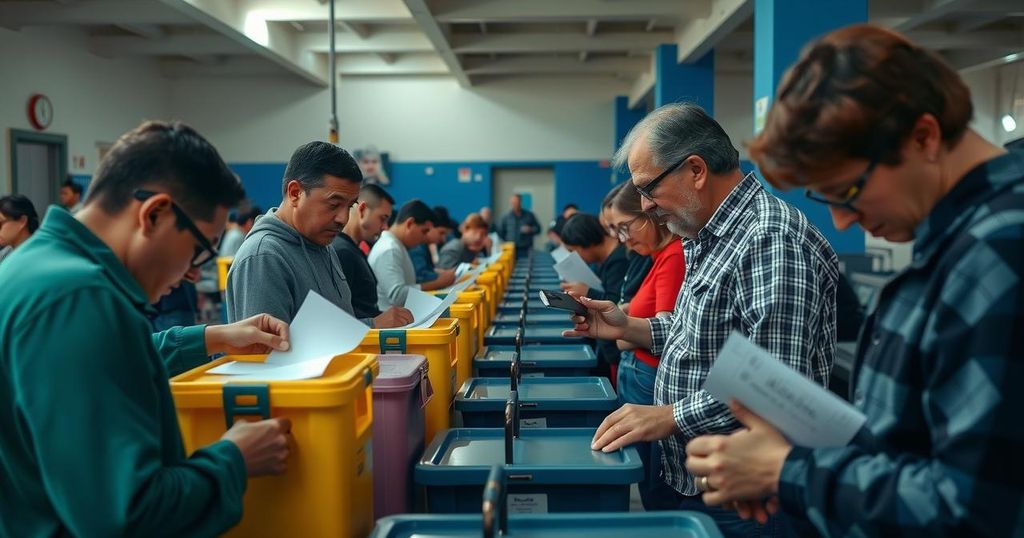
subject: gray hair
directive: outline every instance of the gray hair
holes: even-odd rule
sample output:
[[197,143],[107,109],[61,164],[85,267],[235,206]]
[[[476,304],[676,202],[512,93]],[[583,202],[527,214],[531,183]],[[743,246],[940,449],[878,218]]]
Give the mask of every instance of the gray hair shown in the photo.
[[722,127],[700,107],[691,103],[673,103],[658,108],[650,113],[631,129],[624,139],[622,146],[615,153],[612,164],[614,169],[628,169],[628,157],[636,141],[644,134],[651,152],[654,166],[667,168],[689,154],[699,155],[706,163],[711,174],[723,174],[739,168],[739,153]]

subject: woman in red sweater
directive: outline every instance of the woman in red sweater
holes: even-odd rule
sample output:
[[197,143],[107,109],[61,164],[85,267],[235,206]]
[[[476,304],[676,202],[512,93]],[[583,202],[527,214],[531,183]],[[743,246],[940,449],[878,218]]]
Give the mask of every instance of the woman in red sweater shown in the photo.
[[[613,198],[609,216],[609,230],[628,248],[641,255],[650,256],[654,263],[630,303],[622,307],[630,316],[645,317],[668,316],[673,312],[685,272],[685,265],[680,237],[670,232],[664,224],[658,224],[642,210],[639,194],[630,182]],[[659,360],[646,349],[635,348],[623,341],[618,341],[619,349],[623,350],[617,372],[617,387],[620,405],[626,403],[652,405],[655,381]],[[646,508],[653,485],[659,483],[660,454],[657,443],[638,443],[636,446],[644,463],[646,478],[639,486],[642,501]]]

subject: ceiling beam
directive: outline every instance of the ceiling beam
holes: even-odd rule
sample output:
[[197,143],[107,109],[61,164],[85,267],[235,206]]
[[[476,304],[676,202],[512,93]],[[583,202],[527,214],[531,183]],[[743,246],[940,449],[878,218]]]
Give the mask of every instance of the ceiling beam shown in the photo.
[[707,17],[709,0],[690,0],[684,5],[676,0],[642,0],[620,1],[594,0],[517,0],[513,2],[506,0],[447,0],[437,8],[437,20],[444,23],[493,22],[563,22],[597,20],[602,21],[646,21],[650,19],[672,20]]
[[89,38],[89,49],[95,54],[102,57],[146,56],[159,55],[176,55],[191,56],[244,54],[248,51],[239,44],[219,35],[177,35],[156,39],[149,39],[133,36],[98,36]]
[[642,58],[592,58],[584,64],[574,57],[555,57],[523,58],[519,57],[494,60],[475,60],[467,63],[466,72],[471,75],[552,74],[607,74],[612,75],[622,73],[640,74],[648,66],[649,60]]
[[28,1],[8,1],[0,2],[0,26],[16,30],[26,26],[98,25],[139,24],[184,24],[190,22],[188,18],[158,3],[121,0],[98,0],[90,2],[82,2],[63,4]]
[[1016,31],[989,31],[970,33],[958,33],[939,31],[914,31],[906,35],[918,45],[931,49],[941,50],[960,49],[996,50],[1003,49],[1024,48],[1024,32]]
[[379,55],[371,54],[350,54],[338,56],[336,61],[339,75],[344,76],[399,75],[449,75],[448,66],[434,53],[428,54],[412,54],[397,56],[389,63]]
[[295,49],[294,44],[294,34],[283,25],[269,24],[259,13],[242,11],[232,4],[218,0],[158,0],[163,4],[171,7],[194,22],[198,23],[240,45],[246,50],[275,64],[309,82],[322,87],[327,87],[327,73],[321,66],[311,62],[311,56]]
[[336,22],[344,31],[355,35],[362,39],[366,39],[370,37],[371,33],[368,25],[366,24],[341,20],[336,18]]
[[678,63],[692,63],[699,60],[712,50],[741,24],[753,16],[753,0],[711,0],[710,11],[706,17],[691,20],[682,24],[676,28],[675,40],[678,50]]
[[[377,30],[367,38],[363,39],[351,34],[341,33],[335,35],[335,50],[339,53],[390,53],[431,52],[435,50],[433,45],[430,41],[422,32],[393,30]],[[299,50],[326,53],[329,49],[329,36],[325,33],[314,33],[306,32],[295,36],[295,47]]]
[[598,25],[598,21],[596,19],[592,19],[587,21],[586,25],[585,32],[588,37],[593,37],[596,33]]
[[[237,4],[236,10],[242,13],[258,13],[264,19],[270,21],[326,21],[329,17],[328,8],[326,4],[309,0],[304,1],[292,0],[235,0]],[[338,0],[336,7],[336,20],[359,23],[376,24],[391,24],[412,22],[412,16],[402,0]]]
[[449,43],[447,27],[442,28],[427,4],[427,0],[403,0],[406,6],[421,30],[427,37],[433,45],[437,53],[448,68],[449,72],[453,75],[462,87],[468,87],[472,85],[471,81]]
[[166,32],[158,25],[152,24],[118,24],[117,27],[138,36],[150,39],[159,39],[165,36]]
[[1024,48],[1015,49],[991,50],[951,51],[942,54],[952,66],[962,73],[967,73],[1016,62],[1024,61]]
[[1005,13],[1011,11],[1021,11],[1019,0],[921,0],[909,1],[905,0],[892,2],[887,5],[880,5],[878,9],[873,9],[871,15],[872,22],[880,23],[900,32],[908,32],[929,23],[937,21],[954,14],[966,14]]
[[586,62],[588,59],[588,52],[586,51],[581,51],[579,54],[579,61],[582,62]]
[[452,46],[456,53],[462,54],[479,53],[518,53],[575,52],[583,51],[594,52],[607,52],[630,51],[648,53],[659,44],[670,41],[673,34],[666,32],[642,33],[610,33],[592,37],[581,34],[573,34],[549,32],[541,33],[491,34],[484,36],[461,35],[453,36]]
[[628,95],[628,104],[629,108],[635,108],[645,101],[653,89],[655,84],[655,61],[653,56],[648,60],[649,64],[647,71],[644,72],[637,76]]
[[958,21],[952,23],[951,28],[953,31],[966,33],[974,31],[1004,18],[1004,14],[998,13],[984,14],[968,15],[960,17]]

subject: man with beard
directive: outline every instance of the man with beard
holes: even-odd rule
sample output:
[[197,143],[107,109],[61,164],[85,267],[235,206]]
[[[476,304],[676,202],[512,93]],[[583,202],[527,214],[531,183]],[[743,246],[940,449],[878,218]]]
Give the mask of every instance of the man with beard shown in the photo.
[[[291,157],[282,182],[283,198],[281,205],[259,218],[236,255],[229,273],[226,294],[229,321],[244,319],[256,313],[266,312],[288,323],[293,319],[309,291],[314,291],[350,314],[354,314],[351,289],[335,252],[330,246],[348,221],[351,207],[357,204],[362,175],[355,161],[347,151],[326,142],[311,142],[298,148]],[[412,314],[404,308],[390,308],[377,316],[360,318],[373,328],[392,328],[412,322]]]
[[637,442],[659,441],[663,451],[664,483],[660,509],[699,510],[713,517],[725,536],[785,535],[793,532],[788,521],[777,515],[764,526],[740,519],[734,512],[704,505],[700,495],[703,489],[684,468],[686,442],[700,435],[731,432],[741,427],[724,402],[716,401],[701,388],[718,352],[731,332],[736,330],[781,361],[818,383],[826,386],[835,348],[835,294],[839,273],[837,257],[825,239],[798,210],[767,192],[753,174],[743,174],[739,167],[738,153],[720,125],[694,104],[671,104],[653,111],[630,132],[615,157],[615,168],[628,164],[633,184],[642,195],[642,208],[683,238],[686,275],[673,316],[649,319],[629,317],[613,303],[579,297],[590,313],[574,317],[576,327],[565,335],[622,340],[661,356],[652,406],[627,404],[607,417],[595,434],[592,449],[610,452]]

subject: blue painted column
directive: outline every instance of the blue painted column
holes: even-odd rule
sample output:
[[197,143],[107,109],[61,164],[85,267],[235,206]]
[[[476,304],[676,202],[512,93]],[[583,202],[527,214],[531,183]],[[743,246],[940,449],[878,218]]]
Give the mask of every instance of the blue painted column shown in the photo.
[[621,145],[623,140],[630,130],[646,115],[647,111],[645,106],[641,104],[630,110],[628,103],[629,99],[625,96],[616,96],[614,103],[614,119],[613,117],[614,129],[613,152],[617,150]]
[[[765,116],[774,98],[776,89],[784,73],[797,59],[801,50],[812,40],[837,28],[867,21],[868,11],[868,0],[754,0],[754,131],[756,135],[763,128]],[[806,199],[801,189],[783,192],[772,189],[775,194],[802,210],[830,242],[837,253],[864,253],[864,232],[858,226],[842,233],[835,229],[829,212],[825,206]]]
[[709,115],[714,116],[714,54],[712,50],[694,64],[679,64],[677,60],[677,46],[673,44],[662,44],[655,49],[655,69],[654,106],[659,107],[663,105],[678,102],[690,102],[701,106]]

